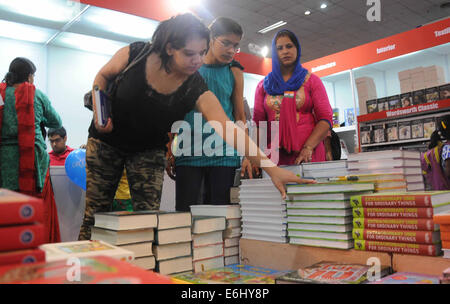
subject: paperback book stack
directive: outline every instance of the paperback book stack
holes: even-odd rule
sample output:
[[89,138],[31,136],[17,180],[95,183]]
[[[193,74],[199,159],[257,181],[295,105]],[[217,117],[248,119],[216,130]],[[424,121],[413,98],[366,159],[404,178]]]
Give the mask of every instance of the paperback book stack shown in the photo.
[[374,189],[374,183],[352,182],[333,182],[312,184],[292,185],[287,185],[287,214],[289,243],[293,244],[322,247],[345,249],[353,248],[352,229],[352,210],[350,204],[350,199],[352,195],[364,193],[372,193]]
[[36,248],[44,242],[44,227],[41,223],[43,220],[43,202],[42,200],[5,189],[0,189],[0,265],[31,263],[45,261],[45,252]]
[[450,191],[437,191],[435,192],[416,192],[362,195],[352,197],[351,202],[353,209],[353,237],[355,241],[355,249],[359,250],[389,252],[407,254],[434,256],[440,255],[441,249],[439,227],[433,220],[433,214],[450,210]]
[[443,211],[445,212],[436,213],[433,217],[434,222],[439,225],[442,244],[442,249],[444,254],[444,258],[449,258],[450,260],[450,211]]
[[240,189],[240,205],[242,213],[242,238],[282,243],[286,243],[287,239],[286,224],[287,224],[286,203],[282,198],[277,188],[275,187],[270,178],[264,178],[262,179],[255,179],[243,180]]
[[156,266],[155,270],[161,274],[166,275],[178,273],[189,272],[193,270],[192,259],[192,218],[190,212],[167,212],[159,211],[156,212],[158,219],[157,226],[155,230],[155,242],[153,246],[153,250],[156,260]]
[[384,151],[378,151],[358,153],[349,155],[347,164],[349,175],[355,175],[359,177],[359,180],[369,181],[375,183],[375,192],[395,192],[418,191],[424,191],[425,187],[422,175],[420,156],[420,152],[415,151],[395,150],[386,150]]
[[[208,258],[204,259],[197,259],[193,261],[194,272],[203,271],[223,267],[224,265],[239,261],[239,240],[241,236],[241,211],[239,205],[191,205],[191,212],[193,217],[202,216],[208,216],[221,217],[225,218],[225,222],[226,226],[222,233],[224,245],[223,255],[219,257]],[[201,241],[197,240],[195,246]]]
[[311,163],[306,163],[302,164],[303,178],[310,179],[315,179],[318,181],[328,181],[329,178],[331,178],[348,175],[347,163],[344,159],[339,161],[334,161]]
[[[152,245],[154,238],[154,229],[157,225],[158,217],[153,211],[116,211],[114,212],[103,212],[94,214],[94,226],[91,230],[91,240],[99,240],[118,247],[124,250],[133,252],[134,256],[131,263],[147,270],[155,268],[155,259],[153,254]],[[77,245],[75,242],[67,245]],[[79,249],[67,249],[70,251]],[[88,250],[86,246],[85,250]]]
[[[204,216],[192,216],[192,241],[193,263],[194,272],[203,271],[207,268],[211,269],[216,268],[213,264],[217,263],[221,268],[224,263],[224,245],[223,234],[226,227],[226,217]],[[237,254],[239,254],[239,248],[237,245]],[[203,261],[208,261],[204,264],[200,263]]]

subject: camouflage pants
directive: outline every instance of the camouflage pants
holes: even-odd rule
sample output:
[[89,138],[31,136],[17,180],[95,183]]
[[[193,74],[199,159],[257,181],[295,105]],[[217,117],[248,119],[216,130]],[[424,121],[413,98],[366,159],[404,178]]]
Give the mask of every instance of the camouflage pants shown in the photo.
[[89,240],[91,235],[91,228],[94,224],[94,214],[100,212],[107,212],[112,211],[113,202],[117,187],[125,166],[134,210],[136,211],[145,210],[159,210],[166,158],[164,150],[150,150],[142,152],[132,153],[125,153],[108,145],[100,140],[92,138],[89,138],[86,148],[86,205],[84,219],[80,231],[79,240]]

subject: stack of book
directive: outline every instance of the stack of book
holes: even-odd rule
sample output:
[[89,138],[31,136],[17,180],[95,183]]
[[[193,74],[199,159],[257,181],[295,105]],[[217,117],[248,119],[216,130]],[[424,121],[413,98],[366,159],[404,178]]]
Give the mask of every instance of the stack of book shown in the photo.
[[155,270],[161,274],[167,275],[192,271],[192,218],[190,212],[169,212],[159,211],[156,212],[158,219],[157,218],[158,223],[155,232],[155,243],[153,247],[153,251],[156,259],[156,266]]
[[209,269],[223,267],[224,263],[224,246],[223,233],[226,228],[226,217],[204,216],[192,216],[192,240],[193,264],[194,272],[205,271],[205,269]]
[[[239,240],[241,236],[241,211],[239,205],[191,205],[191,212],[193,217],[202,216],[224,217],[226,226],[222,234],[224,246],[223,256],[213,258],[198,260],[194,261],[194,272],[207,270],[222,267],[226,264],[228,264],[239,261]],[[201,242],[197,241],[195,245]]]
[[287,224],[286,204],[282,197],[270,178],[256,179],[243,180],[240,189],[240,205],[242,213],[242,238],[260,240],[283,243],[287,243],[286,222]]
[[441,212],[434,215],[433,218],[434,222],[439,225],[442,244],[442,249],[444,253],[444,258],[449,258],[450,260],[450,211],[445,211],[447,212]]
[[36,248],[44,242],[44,236],[45,232],[44,227],[41,223],[43,220],[43,202],[42,200],[5,189],[0,189],[0,265],[11,264],[18,264],[31,263],[45,261],[45,252]]
[[433,220],[433,214],[443,211],[450,210],[450,192],[439,191],[435,192],[419,192],[361,195],[352,197],[351,202],[353,209],[353,237],[355,241],[355,249],[359,250],[374,251],[433,256],[439,255],[441,250],[439,228]]
[[134,253],[134,258],[131,262],[136,265],[145,269],[155,269],[155,260],[152,249],[152,243],[154,240],[154,229],[157,225],[158,217],[153,211],[116,211],[114,212],[103,212],[94,214],[95,223],[91,231],[91,240],[100,240],[107,243],[132,252]]
[[346,160],[342,160],[338,161],[319,162],[313,163],[302,163],[303,178],[310,179],[315,179],[319,181],[324,180],[328,180],[328,178],[332,178],[347,175],[348,173]]
[[349,154],[347,164],[349,175],[355,175],[360,177],[360,180],[371,181],[375,183],[376,192],[394,192],[421,191],[425,191],[425,185],[423,180],[421,167],[420,152],[415,151],[393,150],[384,150],[386,151],[363,152],[364,153]]
[[353,247],[352,231],[352,210],[350,204],[350,197],[358,193],[372,193],[374,189],[374,183],[352,182],[330,182],[325,183],[294,185],[288,185],[287,190],[287,215],[289,243],[293,244],[344,249],[349,249]]

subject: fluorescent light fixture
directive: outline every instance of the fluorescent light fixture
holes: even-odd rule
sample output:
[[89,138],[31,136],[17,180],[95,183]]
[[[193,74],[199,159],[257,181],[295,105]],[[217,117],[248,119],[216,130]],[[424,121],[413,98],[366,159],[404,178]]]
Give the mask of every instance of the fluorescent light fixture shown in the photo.
[[128,14],[123,13],[111,10],[94,7],[90,7],[83,15],[81,18],[94,25],[95,27],[100,28],[106,31],[130,37],[146,40],[150,40],[160,21],[157,21]]
[[22,15],[40,19],[58,22],[67,22],[79,13],[85,5],[80,3],[79,1],[57,0],[8,0],[0,0],[0,9],[1,9]]
[[19,40],[23,40],[38,43],[44,43],[57,31],[49,29],[30,25],[18,23],[2,20],[0,20],[0,36]]
[[310,15],[311,13],[310,9],[309,11],[308,9],[307,12],[306,10],[304,14],[306,15]]
[[323,9],[327,8],[327,4],[323,3],[324,4],[321,4],[320,8]]
[[202,3],[202,0],[170,0],[173,8],[179,12],[184,12],[189,11],[189,9],[193,7],[198,6]]
[[59,46],[77,49],[89,52],[102,54],[111,55],[115,54],[119,49],[129,44],[126,43],[90,36],[67,32],[63,32],[51,43]]
[[288,23],[284,21],[280,21],[276,23],[269,26],[258,31],[258,32],[263,34],[268,32],[274,29],[282,26]]
[[264,57],[266,57],[269,51],[268,47],[266,46],[264,46],[261,50],[261,55]]

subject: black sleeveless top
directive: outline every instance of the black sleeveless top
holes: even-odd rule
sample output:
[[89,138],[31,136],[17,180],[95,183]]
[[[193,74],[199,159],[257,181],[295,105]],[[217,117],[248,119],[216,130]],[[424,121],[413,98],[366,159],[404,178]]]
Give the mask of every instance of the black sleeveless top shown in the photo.
[[[92,120],[89,130],[89,137],[99,139],[108,144],[125,152],[140,152],[151,149],[166,149],[168,138],[167,133],[171,131],[172,124],[179,120],[183,120],[187,113],[194,109],[197,100],[204,92],[208,91],[207,85],[198,71],[193,74],[174,92],[167,95],[158,93],[147,83],[145,70],[146,60],[143,59],[124,74],[123,78],[119,83],[112,108],[113,122],[113,132],[105,134],[97,131]],[[135,42],[130,44],[129,63],[137,56],[144,46],[145,42]]]

